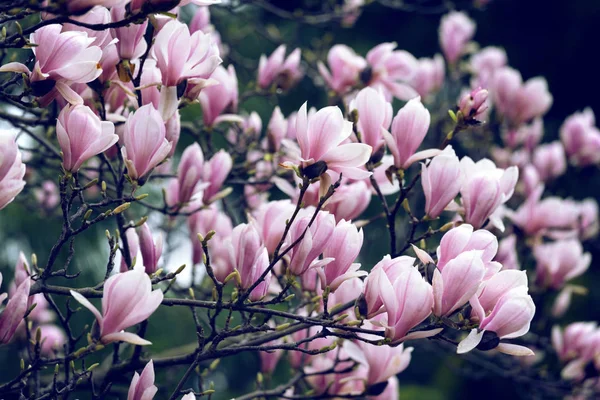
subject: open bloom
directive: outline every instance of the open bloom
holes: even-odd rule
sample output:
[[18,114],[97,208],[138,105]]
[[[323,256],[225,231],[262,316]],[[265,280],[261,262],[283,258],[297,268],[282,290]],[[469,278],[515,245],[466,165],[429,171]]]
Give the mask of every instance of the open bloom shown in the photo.
[[497,239],[491,232],[481,229],[474,231],[473,226],[466,224],[460,226],[452,229],[444,234],[437,249],[437,266],[441,271],[452,260],[458,257],[461,253],[473,250],[481,251],[480,257],[486,268],[487,273],[486,275],[490,276],[499,271],[503,267],[499,263],[492,261],[496,255],[498,248],[498,243]]
[[124,330],[149,318],[159,306],[163,299],[163,293],[161,289],[152,290],[152,283],[140,262],[131,270],[114,275],[105,281],[102,301],[102,313],[88,300],[79,293],[71,291],[71,295],[80,303],[94,314],[99,327],[100,341],[104,344],[119,341],[123,341],[138,345],[147,345],[152,343],[134,334]]
[[358,117],[357,128],[360,135],[360,142],[364,143],[372,147],[374,154],[378,152],[384,144],[382,131],[389,129],[393,112],[391,103],[387,102],[382,94],[373,88],[367,87],[359,92],[355,99],[350,104],[349,109],[358,111]]
[[571,164],[581,166],[591,165],[600,162],[600,131],[595,125],[595,117],[592,109],[587,108],[582,112],[576,113],[568,117],[560,128],[560,137],[567,155]]
[[329,69],[321,62],[317,64],[319,72],[330,88],[338,94],[344,94],[358,83],[360,72],[367,67],[367,61],[362,57],[357,55],[350,47],[343,45],[334,45],[329,52],[327,58]]
[[[462,204],[464,208],[464,220],[475,228],[481,228],[485,223],[499,207],[511,198],[518,179],[518,169],[514,166],[504,169],[496,168],[495,164],[489,159],[482,159],[476,163],[468,157],[461,158],[461,167],[465,178],[460,192],[461,196]],[[491,222],[496,226],[503,229],[502,221],[492,218]]]
[[386,131],[382,131],[386,142],[390,151],[394,157],[394,163],[397,168],[406,168],[416,161],[439,154],[439,150],[428,150],[416,153],[416,151],[423,141],[430,125],[430,113],[423,105],[418,97],[407,102],[397,113],[392,122],[391,134]]
[[354,342],[350,341],[345,341],[343,347],[348,356],[368,369],[367,378],[367,386],[369,386],[386,381],[390,378],[398,374],[407,368],[411,360],[412,347],[405,348],[402,344],[396,347],[382,346],[377,346],[367,343],[359,341]]
[[29,71],[25,65],[18,63],[9,63],[0,67],[0,72],[14,72],[25,73],[29,76],[34,95],[43,97],[41,101],[44,105],[49,103],[56,97],[59,91],[69,102],[75,103],[82,102],[80,97],[68,86],[72,83],[85,83],[93,81],[102,73],[99,62],[102,56],[102,51],[99,46],[93,45],[95,38],[88,37],[87,33],[78,31],[61,32],[62,26],[58,24],[52,24],[40,28],[31,34],[30,41],[37,46],[32,47],[36,60],[33,71]]
[[58,117],[56,126],[57,136],[63,155],[63,167],[66,171],[73,172],[78,171],[83,163],[92,157],[105,151],[115,144],[119,138],[115,133],[113,122],[103,121],[88,107],[83,105],[77,105],[73,106],[67,105],[61,111]]
[[494,103],[498,112],[505,117],[515,128],[523,123],[545,114],[551,106],[553,101],[552,95],[549,93],[546,80],[540,77],[533,78],[524,83],[519,72],[509,67],[504,67],[495,73],[494,80],[491,89],[494,99]]
[[281,44],[268,58],[263,54],[260,58],[258,70],[258,83],[261,88],[265,89],[274,83],[285,89],[290,87],[301,78],[303,74],[299,66],[300,62],[301,51],[298,47],[285,59],[286,46]]
[[23,178],[26,171],[25,165],[22,161],[20,152],[17,145],[15,135],[4,131],[0,131],[0,210],[13,201],[16,196],[22,191],[26,183]]
[[304,103],[298,113],[296,121],[296,133],[301,152],[302,167],[306,172],[306,168],[320,162],[325,163],[325,169],[314,174],[319,177],[327,169],[343,174],[346,178],[357,179],[363,179],[369,177],[371,173],[359,168],[368,161],[372,150],[371,146],[360,143],[343,143],[352,134],[352,124],[344,119],[341,110],[337,107],[325,107],[309,118],[307,112],[307,104]]
[[153,361],[151,359],[144,368],[141,374],[135,373],[130,384],[127,400],[149,400],[153,399],[159,389],[154,384],[155,377],[153,365]]
[[[535,305],[528,291],[527,285],[522,285],[522,279],[516,275],[525,273],[521,271],[502,271],[499,275],[508,273],[513,274],[507,278],[498,279],[495,289],[491,283],[487,283],[492,289],[492,295],[486,305],[480,300],[481,308],[476,303],[473,309],[480,321],[479,329],[473,329],[466,339],[460,342],[456,352],[460,354],[470,351],[479,345],[484,337],[485,332],[493,332],[498,339],[506,339],[520,337],[529,331],[531,321],[535,313]],[[526,356],[533,355],[532,351],[525,347],[496,341],[488,348],[495,348],[504,353],[519,356]],[[498,290],[498,288],[508,290]]]
[[591,263],[591,253],[583,253],[583,248],[580,242],[574,238],[567,240],[561,240],[545,244],[540,244],[535,247],[533,252],[537,262],[536,269],[536,275],[538,283],[557,289],[561,287],[568,281],[583,274],[589,267]]
[[468,302],[471,297],[476,293],[484,277],[486,271],[485,266],[481,258],[483,252],[479,250],[470,250],[463,252],[445,264],[441,272],[437,269],[434,272],[432,284],[434,297],[434,314],[437,316],[448,316]]
[[382,90],[388,101],[395,97],[401,100],[408,100],[417,96],[417,93],[408,83],[416,73],[418,64],[416,58],[411,54],[403,50],[395,50],[397,43],[381,43],[368,52],[366,58],[368,65],[368,69],[364,71],[362,77],[368,86]]
[[533,155],[533,163],[539,175],[539,178],[543,181],[547,181],[560,176],[566,172],[567,163],[563,146],[560,142],[556,141],[547,144],[543,144],[535,148]]
[[455,64],[458,60],[466,51],[466,46],[475,33],[476,27],[475,23],[465,13],[454,11],[447,14],[442,18],[439,29],[439,37],[440,45],[445,56],[450,64]]
[[328,259],[318,260],[319,255],[323,252],[330,240],[335,228],[335,219],[330,213],[323,211],[319,211],[313,223],[309,226],[311,217],[303,217],[295,220],[290,229],[290,238],[285,242],[289,245],[299,239],[302,234],[306,231],[304,236],[291,252],[289,268],[290,272],[297,276],[301,276],[310,268],[315,268],[325,265],[333,259]]
[[139,249],[141,253],[146,273],[151,274],[157,271],[158,262],[162,254],[163,245],[162,234],[154,241],[152,233],[147,223],[145,223],[138,229],[139,245]]
[[[31,279],[27,276],[18,286],[16,290],[11,296],[5,308],[0,313],[0,344],[9,343],[23,319],[28,308],[28,301],[31,283]],[[7,293],[0,293],[0,304],[2,304],[7,297]],[[2,275],[0,272],[0,286],[2,282]]]
[[424,163],[421,168],[421,181],[425,198],[425,212],[431,218],[437,218],[454,199],[459,193],[462,183],[462,176],[459,159],[450,145],[443,151],[434,157],[428,164]]
[[133,179],[137,180],[146,176],[149,172],[166,158],[171,150],[172,144],[166,140],[166,135],[165,126],[160,114],[151,104],[147,104],[129,115],[124,128],[122,154],[127,166],[128,175]]

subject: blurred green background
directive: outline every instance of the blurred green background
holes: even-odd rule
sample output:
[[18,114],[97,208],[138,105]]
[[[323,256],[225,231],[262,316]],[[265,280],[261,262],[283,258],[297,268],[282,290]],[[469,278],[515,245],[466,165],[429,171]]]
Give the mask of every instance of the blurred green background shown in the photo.
[[[558,2],[511,0],[495,0],[485,10],[469,9],[469,15],[478,23],[475,39],[482,47],[492,45],[504,47],[508,53],[509,64],[520,71],[525,79],[539,75],[545,76],[555,103],[545,118],[546,142],[558,138],[558,129],[565,117],[588,106],[600,111],[600,84],[597,59],[598,23],[600,19],[600,2],[585,0]],[[276,46],[255,33],[252,26],[244,24],[245,19],[259,21],[261,29],[280,31],[284,37],[294,36],[298,43],[309,46],[331,37],[330,44],[346,43],[363,55],[372,47],[384,41],[396,41],[399,49],[406,49],[418,57],[430,57],[439,52],[437,29],[441,15],[408,13],[372,4],[366,7],[354,27],[348,29],[335,26],[302,26],[299,30],[294,24],[254,8],[245,10],[244,18],[233,17],[217,7],[213,7],[213,21],[226,43],[230,37],[239,38],[234,48],[242,57],[257,61],[260,53],[270,54]],[[533,387],[515,385],[513,380],[483,373],[479,367],[453,355],[451,350],[432,342],[422,341],[417,344],[410,367],[400,375],[401,399],[485,399],[531,398]],[[40,214],[26,192],[16,203],[0,212],[0,270],[4,276],[4,288],[9,283],[19,250],[28,254],[35,252],[42,265],[47,258],[48,252],[60,232],[60,220]],[[161,354],[169,348],[194,342],[194,331],[190,313],[184,309],[172,308],[159,310],[150,320],[148,339],[153,341],[152,354]],[[103,229],[115,229],[112,221],[88,232],[76,240],[78,251],[72,264],[73,268],[82,271],[81,278],[69,284],[86,285],[95,282],[104,271],[108,249]],[[258,358],[254,353],[222,360],[219,372],[210,376],[218,390],[213,399],[224,399],[252,388],[258,366]],[[577,320],[600,320],[600,293],[593,289],[600,284],[600,241],[586,242],[586,250],[592,252],[594,261],[583,281],[590,290],[589,296],[577,296],[565,322]],[[600,174],[597,168],[572,169],[549,188],[555,194],[580,199],[587,197],[600,198]],[[304,79],[299,86],[279,100],[285,116],[297,109],[307,99],[312,106],[323,106],[327,102],[322,88],[316,88],[310,79]],[[363,264],[370,268],[388,250],[378,238],[387,233],[382,225],[371,228],[372,235],[366,236],[364,248],[369,249],[362,257]],[[12,346],[2,346],[0,350],[0,381],[15,375],[18,367],[17,353]],[[265,127],[275,103],[263,99],[252,99],[242,104],[243,110],[260,112]],[[237,67],[241,91],[254,78],[255,70]],[[168,373],[157,373],[157,385],[178,378],[184,369],[171,368]],[[93,321],[91,313],[83,312],[74,319],[76,330]],[[301,5],[301,0],[276,1],[278,6],[292,10]],[[287,375],[290,368],[282,365],[276,378]],[[185,118],[200,117],[195,111],[187,114]],[[122,376],[125,388],[132,376]],[[183,139],[179,146],[180,151],[190,141]],[[166,396],[167,392],[159,392],[158,399]],[[73,398],[87,398],[83,392]]]

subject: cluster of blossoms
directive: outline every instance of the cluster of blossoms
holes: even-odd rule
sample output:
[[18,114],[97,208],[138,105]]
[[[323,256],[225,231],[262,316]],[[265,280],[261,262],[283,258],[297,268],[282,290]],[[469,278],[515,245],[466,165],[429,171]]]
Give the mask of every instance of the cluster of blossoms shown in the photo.
[[[519,72],[508,66],[505,51],[492,46],[473,52],[476,24],[463,12],[452,11],[440,19],[439,40],[442,53],[419,60],[390,41],[376,46],[363,57],[342,43],[331,47],[324,62],[303,57],[303,50],[282,43],[250,70],[255,80],[249,91],[240,93],[237,69],[244,65],[211,23],[210,0],[178,1],[48,1],[39,12],[42,22],[25,36],[22,28],[3,38],[10,48],[29,47],[34,54],[27,63],[9,62],[0,67],[7,81],[0,86],[23,115],[0,110],[18,132],[0,131],[0,209],[30,195],[44,215],[62,221],[62,232],[43,265],[21,253],[0,319],[0,342],[18,345],[27,366],[0,384],[0,393],[26,393],[37,399],[84,389],[99,397],[120,384],[117,374],[133,375],[126,398],[150,400],[171,389],[171,398],[191,399],[214,393],[200,382],[217,367],[213,360],[250,351],[259,352],[258,390],[244,397],[398,399],[398,374],[409,367],[413,349],[425,338],[454,345],[456,353],[496,358],[513,367],[515,361],[498,353],[534,359],[534,351],[560,361],[566,389],[595,391],[600,364],[600,332],[594,323],[576,323],[552,332],[554,351],[538,348],[542,342],[532,323],[561,318],[569,309],[572,296],[586,291],[572,281],[587,271],[592,261],[583,244],[598,234],[598,206],[594,199],[576,200],[548,195],[547,184],[567,172],[568,165],[583,167],[600,163],[600,135],[590,109],[567,118],[560,130],[560,141],[541,143],[544,132],[542,118],[553,102],[543,77],[524,82]],[[147,338],[148,319],[164,307],[191,308],[198,341],[191,353],[162,359]],[[67,269],[76,262],[75,238],[95,225],[106,227],[110,252],[100,282],[76,288]],[[278,97],[303,82],[308,70],[315,84],[327,87],[331,106],[319,108],[302,101],[287,115],[275,105],[264,130],[261,116],[247,107],[249,97]],[[289,382],[272,389],[264,387],[263,374],[273,374],[283,359],[299,373]],[[76,313],[65,299],[74,299],[93,314],[95,322],[77,333],[69,321]],[[498,137],[484,155],[466,155],[474,130]],[[184,373],[174,389],[155,383],[155,369],[185,366]],[[347,1],[333,17],[350,26],[358,17],[363,1]],[[373,236],[387,230],[390,249],[374,257],[378,262],[367,266]],[[168,262],[178,250],[173,238],[189,244],[187,267]],[[81,360],[93,352],[109,359],[94,376]],[[42,366],[74,363],[70,371],[46,376]],[[437,101],[442,88],[453,99],[451,109]],[[130,359],[120,353],[120,342],[135,346]],[[551,314],[539,316],[546,298],[552,298]],[[32,149],[20,142],[29,135],[37,147]],[[184,269],[190,271],[191,279],[177,281]],[[375,216],[368,212],[373,202],[381,205]],[[543,373],[532,368],[528,376],[537,380]],[[60,173],[58,185],[48,178],[51,173]],[[59,269],[60,252],[69,254]],[[102,298],[98,309],[91,299]],[[66,303],[67,314],[56,302]]]

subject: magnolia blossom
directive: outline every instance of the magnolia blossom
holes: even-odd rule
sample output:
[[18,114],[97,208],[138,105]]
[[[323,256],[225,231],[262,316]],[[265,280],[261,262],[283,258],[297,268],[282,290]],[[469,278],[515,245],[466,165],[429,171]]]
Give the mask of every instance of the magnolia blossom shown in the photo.
[[269,253],[272,254],[282,239],[285,228],[285,225],[280,222],[290,219],[295,209],[295,207],[290,200],[280,200],[278,201],[271,201],[260,206],[252,213],[261,234],[261,237]]
[[430,125],[430,113],[422,104],[419,97],[418,97],[407,102],[405,106],[400,109],[392,121],[391,133],[381,130],[390,151],[394,157],[395,167],[405,169],[415,162],[438,154],[439,150],[427,150],[416,153],[416,151],[423,141]]
[[332,291],[335,291],[343,281],[358,276],[366,275],[366,271],[358,271],[360,264],[355,261],[362,247],[363,241],[363,231],[358,229],[355,225],[342,219],[338,222],[330,239],[323,252],[324,258],[331,258],[334,260],[326,265],[323,270],[317,269],[320,275],[322,288],[330,287]]
[[193,143],[184,150],[178,168],[177,178],[179,190],[177,196],[179,202],[184,204],[189,202],[199,190],[202,190],[203,186],[201,183],[202,175],[204,167],[204,155],[198,143]]
[[138,229],[139,245],[139,249],[141,253],[145,270],[147,274],[152,274],[156,272],[158,268],[157,269],[158,262],[162,254],[163,246],[162,234],[154,241],[152,233],[147,223],[145,223]]
[[236,112],[238,100],[238,83],[236,73],[232,64],[226,69],[221,66],[217,67],[210,77],[219,83],[205,88],[200,93],[198,99],[201,105],[203,114],[203,120],[206,126],[212,126],[226,120],[233,120],[241,123],[240,117],[234,117],[229,114],[223,114],[227,111]]
[[81,98],[68,86],[73,83],[85,83],[93,81],[102,73],[99,64],[102,54],[102,49],[94,44],[96,38],[88,37],[86,32],[75,31],[61,32],[62,26],[57,23],[39,28],[30,35],[30,42],[36,46],[31,47],[37,59],[32,72],[23,64],[13,62],[0,66],[0,72],[15,72],[28,74],[34,95],[43,97],[40,101],[43,106],[49,104],[59,93],[71,103],[82,103]]
[[376,346],[360,341],[355,342],[349,341],[345,341],[343,347],[348,356],[368,369],[366,382],[368,386],[387,381],[391,377],[395,376],[407,368],[411,360],[412,347],[405,348],[402,344],[396,347],[382,346]]
[[80,303],[94,314],[98,324],[100,341],[104,344],[114,342],[123,341],[138,345],[147,345],[152,343],[134,334],[124,330],[149,318],[163,301],[163,293],[161,289],[152,290],[152,283],[141,264],[137,264],[132,270],[114,275],[106,280],[102,299],[102,313],[88,300],[78,292],[70,291],[71,295]]
[[[301,165],[305,173],[318,166],[318,170],[313,173],[315,177],[323,174],[327,169],[343,174],[346,178],[357,179],[363,179],[369,177],[371,173],[359,168],[368,161],[372,150],[371,146],[360,143],[343,143],[352,134],[352,124],[344,119],[340,109],[336,107],[326,107],[320,110],[309,119],[307,112],[307,106],[305,102],[298,112],[296,123],[296,133],[301,152]],[[316,163],[324,163],[323,167]]]
[[567,163],[563,146],[560,142],[556,141],[551,143],[540,145],[534,151],[532,161],[542,181],[547,181],[560,176],[566,172]]
[[494,80],[492,86],[492,93],[494,97],[494,103],[498,112],[508,119],[511,124],[516,127],[525,122],[544,115],[552,105],[553,100],[552,96],[548,91],[547,83],[545,79],[540,77],[533,78],[523,83],[521,75],[518,71],[508,67],[504,67],[495,73]]
[[217,197],[233,165],[233,161],[229,153],[224,150],[220,150],[208,161],[204,163],[204,166],[202,174],[202,179],[207,185],[203,193],[203,202],[206,204],[213,202]]
[[141,107],[135,112],[130,114],[125,124],[123,135],[123,143],[122,152],[123,158],[127,167],[127,172],[130,177],[135,180],[146,177],[150,171],[165,159],[171,150],[172,144],[166,140],[166,135],[165,126],[160,114],[150,103]]
[[[28,301],[30,290],[31,280],[28,276],[18,286],[15,292],[11,295],[9,300],[5,307],[0,313],[0,344],[6,344],[11,340],[23,319],[28,308]],[[6,293],[0,293],[0,306],[8,296]],[[0,286],[2,282],[2,275],[0,272]]]
[[482,227],[489,217],[491,223],[499,228],[503,229],[502,221],[493,216],[494,212],[504,203],[510,199],[514,191],[518,178],[518,170],[515,166],[505,169],[496,168],[495,164],[490,159],[483,159],[475,163],[470,157],[463,157],[461,160],[461,166],[465,179],[460,190],[465,222],[470,224],[477,228]]
[[374,154],[377,154],[384,144],[382,131],[389,129],[392,118],[393,112],[391,103],[387,102],[381,93],[372,88],[368,87],[359,92],[355,99],[350,103],[349,108],[356,111],[358,115],[357,129],[360,136],[360,142],[371,146]]
[[49,357],[54,355],[58,351],[62,348],[67,339],[65,334],[62,329],[54,325],[50,324],[45,324],[38,327],[40,331],[41,343],[41,353]]
[[[147,49],[147,44],[144,38],[148,23],[148,20],[145,19],[141,24],[131,23],[125,26],[111,29],[112,36],[118,39],[116,46],[119,57],[124,60],[132,60],[141,57]],[[111,16],[113,21],[120,21],[126,18],[126,11],[124,3],[111,7]]]
[[439,54],[437,54],[432,58],[418,58],[416,71],[410,82],[410,84],[422,98],[427,99],[428,96],[439,90],[443,86],[445,75],[445,65],[443,57]]
[[329,69],[320,61],[317,64],[319,72],[329,87],[335,92],[339,94],[344,94],[354,87],[358,83],[360,72],[367,67],[367,61],[362,57],[357,55],[350,47],[343,45],[334,45],[329,52],[327,58]]
[[83,163],[92,157],[105,151],[111,147],[118,141],[119,137],[114,133],[115,129],[112,122],[102,121],[89,107],[82,105],[78,105],[72,106],[68,105],[62,109],[58,117],[56,126],[57,138],[63,154],[63,167],[65,171],[74,172],[78,171]]
[[556,289],[562,287],[564,283],[584,273],[589,267],[591,263],[591,253],[583,253],[583,248],[580,242],[574,238],[569,240],[561,240],[546,244],[536,245],[533,252],[537,262],[536,269],[536,275],[538,283]]
[[459,110],[467,121],[471,121],[475,120],[485,112],[488,108],[487,102],[488,98],[488,90],[478,87],[467,94],[463,95],[460,100],[458,106]]
[[448,146],[444,151],[437,155],[428,163],[422,164],[421,171],[421,182],[425,199],[425,212],[431,218],[437,218],[455,198],[458,194],[462,185],[463,177],[460,166],[460,162],[451,146]]
[[486,88],[491,86],[495,72],[501,68],[507,65],[507,56],[505,51],[501,48],[490,46],[482,49],[471,57],[470,62],[470,68],[475,76],[474,80],[472,82],[472,87],[476,87],[478,86]]
[[159,389],[154,384],[155,377],[153,365],[153,361],[151,359],[144,368],[141,374],[135,372],[130,385],[128,393],[127,400],[149,400],[153,399]]
[[455,64],[466,51],[466,46],[474,35],[476,28],[474,21],[469,18],[465,13],[453,11],[447,14],[442,18],[439,29],[439,37],[440,45],[445,56],[450,64]]
[[498,242],[495,236],[491,232],[482,229],[476,230],[470,224],[464,224],[450,230],[443,236],[437,249],[437,267],[442,271],[449,262],[457,257],[464,252],[474,250],[481,251],[480,256],[482,262],[486,269],[486,275],[490,276],[499,271],[503,267],[499,262],[492,261],[496,255],[498,248]]
[[[353,220],[360,216],[365,211],[369,205],[372,197],[367,183],[363,180],[344,184],[339,186],[328,200],[323,208],[333,214],[338,222],[342,220]],[[318,203],[318,198],[315,202]]]
[[595,117],[593,112],[590,108],[586,108],[583,112],[576,113],[568,117],[560,128],[560,137],[567,155],[571,164],[583,166],[597,164],[600,160],[600,131],[595,125]]
[[520,266],[518,258],[516,249],[517,239],[516,235],[512,234],[505,238],[500,241],[498,246],[498,250],[494,260],[502,265],[502,270],[519,270]]
[[290,229],[290,238],[285,241],[289,244],[293,243],[300,238],[303,233],[304,235],[298,244],[292,249],[290,258],[289,271],[296,276],[301,276],[310,268],[316,268],[325,265],[329,262],[334,261],[330,258],[326,258],[322,260],[318,260],[319,255],[323,252],[331,239],[335,228],[335,219],[330,213],[323,211],[319,211],[312,224],[310,225],[311,217],[306,216],[295,220]]
[[16,196],[22,191],[25,185],[24,175],[26,171],[26,167],[21,158],[21,153],[16,142],[16,136],[12,133],[0,130],[0,210],[13,201]]
[[302,77],[303,73],[299,66],[301,57],[301,51],[299,47],[293,51],[285,59],[286,45],[281,45],[267,58],[264,54],[260,56],[258,71],[258,84],[261,88],[266,89],[274,83],[285,89],[289,88]]
[[367,54],[366,58],[368,65],[367,73],[364,79],[369,86],[382,90],[388,101],[395,97],[401,100],[408,100],[417,96],[417,92],[407,84],[417,72],[417,59],[406,51],[400,50],[395,50],[397,43],[383,43],[370,50]]

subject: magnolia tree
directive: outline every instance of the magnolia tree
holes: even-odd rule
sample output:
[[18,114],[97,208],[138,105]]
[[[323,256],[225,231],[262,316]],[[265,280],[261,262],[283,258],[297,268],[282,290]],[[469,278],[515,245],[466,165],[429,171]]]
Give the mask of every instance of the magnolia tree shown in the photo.
[[[588,269],[592,259],[583,247],[598,231],[597,202],[557,197],[545,188],[571,166],[591,166],[600,163],[600,135],[590,108],[571,115],[560,128],[560,140],[542,144],[543,118],[553,101],[543,77],[524,81],[518,71],[508,66],[505,50],[472,43],[476,26],[466,13],[440,9],[439,54],[419,59],[388,41],[362,55],[343,44],[298,46],[297,36],[305,26],[352,25],[366,4],[350,0],[333,7],[329,1],[310,11],[280,9],[276,2],[236,0],[219,4],[219,0],[49,0],[42,3],[18,0],[0,6],[1,35],[0,116],[8,127],[0,132],[0,207],[5,219],[27,201],[37,204],[39,222],[53,218],[63,226],[45,257],[20,253],[13,275],[5,272],[0,319],[0,344],[19,356],[4,360],[11,372],[0,377],[0,397],[26,399],[121,397],[129,399],[223,397],[228,385],[211,380],[223,359],[258,354],[253,386],[237,399],[280,398],[296,399],[341,398],[398,399],[398,374],[410,366],[412,348],[432,343],[437,350],[476,362],[488,373],[507,376],[548,396],[598,397],[600,361],[600,331],[595,322],[560,323],[573,297],[587,290],[570,282]],[[255,60],[240,52],[244,27],[237,27],[229,37],[212,26],[211,13],[216,17],[249,19],[271,14],[297,29],[291,35],[257,23],[252,28],[276,50]],[[169,348],[169,336],[181,326],[165,326],[152,318],[162,309],[181,310],[193,340],[185,346]],[[296,102],[295,112],[285,115],[277,104],[297,85],[310,85],[324,94]],[[109,250],[91,261],[93,282],[76,279],[85,268],[73,260],[91,246]],[[268,124],[251,108],[255,98],[268,99]],[[97,227],[107,231],[105,239],[84,242]],[[171,261],[184,250],[191,261],[181,266]],[[405,2],[380,1],[385,6],[411,9]],[[149,338],[164,343],[155,348]]]

